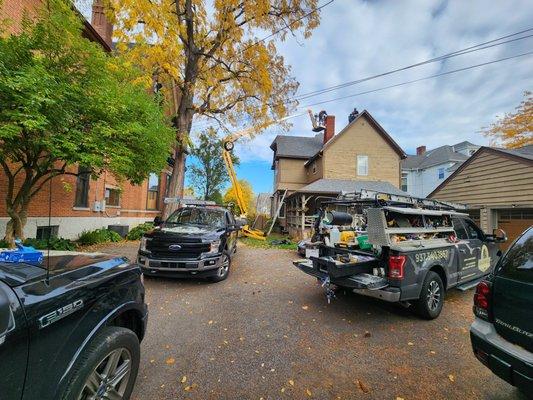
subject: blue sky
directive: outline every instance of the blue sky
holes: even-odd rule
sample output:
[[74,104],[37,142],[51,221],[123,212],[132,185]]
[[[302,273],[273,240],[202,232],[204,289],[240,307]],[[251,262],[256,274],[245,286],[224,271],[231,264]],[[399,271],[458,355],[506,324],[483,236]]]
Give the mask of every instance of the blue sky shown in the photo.
[[[533,27],[533,8],[527,0],[493,1],[384,1],[336,0],[323,9],[321,25],[308,40],[287,36],[287,40],[279,45],[280,52],[292,67],[292,73],[300,83],[299,93],[305,93],[398,68],[499,37]],[[345,126],[349,112],[355,107],[368,110],[407,153],[413,153],[418,145],[425,145],[430,148],[467,140],[479,144],[488,144],[488,140],[479,133],[480,129],[494,121],[497,116],[514,109],[522,98],[524,90],[533,89],[533,55],[392,89],[317,106],[313,111],[318,112],[323,107],[328,113],[336,116],[336,132]],[[315,97],[307,101],[312,103],[386,86],[533,50],[533,37],[515,42],[431,64]],[[312,136],[308,117],[304,115],[291,120],[293,127],[287,132],[283,132],[277,127],[273,127],[254,139],[237,145],[236,150],[242,164],[237,170],[239,177],[250,181],[256,193],[272,191],[271,151],[269,145],[277,134]]]

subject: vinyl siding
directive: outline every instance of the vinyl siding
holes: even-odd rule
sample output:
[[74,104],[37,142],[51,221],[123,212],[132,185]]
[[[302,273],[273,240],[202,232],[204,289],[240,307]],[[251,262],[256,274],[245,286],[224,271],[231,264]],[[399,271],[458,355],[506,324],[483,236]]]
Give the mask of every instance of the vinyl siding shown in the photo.
[[443,200],[466,203],[471,206],[482,205],[488,206],[507,205],[533,205],[533,164],[512,159],[503,155],[496,154],[488,151],[483,151],[462,170],[430,197]]

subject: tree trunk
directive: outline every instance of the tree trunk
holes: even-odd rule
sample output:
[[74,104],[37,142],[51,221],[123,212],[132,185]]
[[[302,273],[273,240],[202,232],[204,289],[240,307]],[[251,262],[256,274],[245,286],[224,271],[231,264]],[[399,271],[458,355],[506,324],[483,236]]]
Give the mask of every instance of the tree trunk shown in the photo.
[[19,212],[12,209],[7,211],[10,218],[6,226],[5,239],[11,247],[13,247],[15,239],[19,239],[23,241],[25,239],[24,232],[24,228],[27,221],[27,205],[24,205]]

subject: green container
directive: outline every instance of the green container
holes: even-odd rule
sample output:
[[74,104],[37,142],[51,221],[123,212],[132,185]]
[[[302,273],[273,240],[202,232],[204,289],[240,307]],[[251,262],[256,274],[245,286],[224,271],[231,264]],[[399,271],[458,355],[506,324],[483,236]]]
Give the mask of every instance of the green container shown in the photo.
[[357,239],[359,247],[362,250],[368,250],[372,248],[372,245],[368,243],[368,235],[361,235],[363,236],[358,236]]

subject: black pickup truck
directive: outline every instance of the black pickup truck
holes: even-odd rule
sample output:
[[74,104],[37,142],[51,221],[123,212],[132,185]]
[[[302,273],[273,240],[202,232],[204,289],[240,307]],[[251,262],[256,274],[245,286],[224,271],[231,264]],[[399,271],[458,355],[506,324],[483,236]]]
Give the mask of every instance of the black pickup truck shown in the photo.
[[[497,244],[506,240],[504,232],[484,233],[466,214],[450,210],[436,210],[382,205],[364,210],[365,228],[372,248],[367,250],[341,248],[331,245],[321,244],[318,253],[308,259],[295,261],[294,265],[304,272],[320,279],[326,288],[331,284],[349,289],[358,294],[411,306],[425,319],[437,318],[443,308],[445,292],[453,288],[467,289],[473,287],[490,272],[501,255]],[[331,289],[327,293],[331,297]]]
[[5,400],[23,399],[28,400],[128,399],[135,383],[140,359],[140,343],[145,333],[147,318],[147,307],[144,301],[144,288],[140,268],[126,259],[109,255],[66,252],[52,252],[49,258],[45,257],[42,266],[23,263],[0,263],[0,371],[0,399]]
[[232,255],[236,252],[237,236],[240,226],[236,221],[232,213],[225,208],[212,206],[185,206],[172,213],[166,221],[156,221],[156,227],[151,231],[146,233],[141,240],[138,255],[138,262],[142,267],[143,273],[148,276],[156,276],[182,278],[194,277],[199,278],[206,278],[214,282],[225,280],[229,275]]

